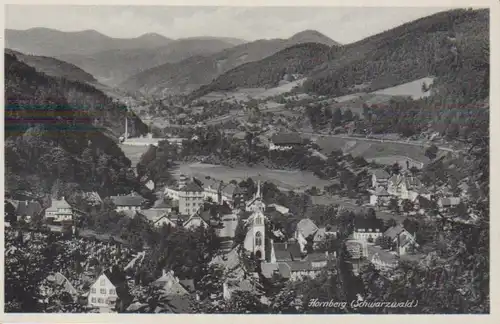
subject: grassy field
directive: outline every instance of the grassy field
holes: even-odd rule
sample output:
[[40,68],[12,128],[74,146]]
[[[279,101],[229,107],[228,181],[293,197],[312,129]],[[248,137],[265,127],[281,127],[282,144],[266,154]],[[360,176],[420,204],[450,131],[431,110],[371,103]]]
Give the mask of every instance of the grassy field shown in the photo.
[[212,92],[200,98],[200,100],[204,100],[209,102],[218,100],[237,101],[247,101],[250,99],[263,99],[274,96],[289,92],[295,87],[303,83],[305,79],[302,79],[291,82],[275,87],[267,89],[265,88],[242,88],[231,91]]
[[377,159],[384,164],[394,164],[394,159],[399,160],[404,160],[408,158],[421,162],[426,163],[430,160],[425,155],[425,148],[412,145],[408,145],[395,143],[382,143],[348,139],[327,137],[323,138],[319,138],[316,142],[322,149],[322,153],[327,154],[334,150],[341,150],[354,156],[361,156],[368,160],[369,159]]
[[124,152],[125,156],[131,160],[133,166],[135,167],[138,162],[139,162],[142,155],[143,154],[148,150],[149,146],[137,146],[120,144],[119,146],[122,150]]
[[190,164],[183,164],[179,165],[176,173],[184,173],[182,174],[197,176],[201,178],[208,176],[229,183],[232,179],[239,181],[246,179],[250,177],[255,181],[259,180],[272,182],[282,190],[289,190],[302,191],[313,186],[322,187],[329,184],[329,181],[322,180],[318,178],[310,172],[304,171],[290,171],[274,170],[261,167],[235,167],[233,168],[225,166],[200,163],[192,163]]
[[375,91],[373,94],[380,94],[394,96],[411,96],[414,100],[430,96],[430,91],[424,92],[422,90],[422,84],[425,82],[428,86],[433,83],[434,77],[426,77],[396,86]]

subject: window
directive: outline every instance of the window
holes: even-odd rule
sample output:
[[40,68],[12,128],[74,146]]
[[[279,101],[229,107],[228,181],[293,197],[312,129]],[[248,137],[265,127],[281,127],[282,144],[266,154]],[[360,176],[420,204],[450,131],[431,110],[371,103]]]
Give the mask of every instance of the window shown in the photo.
[[257,246],[261,246],[262,244],[262,236],[261,232],[257,232],[255,236],[255,245]]
[[105,288],[101,288],[100,291],[100,293],[105,295],[106,293],[106,289]]
[[105,285],[105,278],[101,278],[100,281],[100,285],[103,286]]
[[96,293],[96,288],[91,288],[91,293]]
[[110,295],[115,295],[115,289],[110,289],[109,292]]
[[98,303],[101,304],[104,302],[103,298],[98,298]]
[[95,303],[96,302],[96,298],[94,297],[92,297],[91,300],[92,303]]

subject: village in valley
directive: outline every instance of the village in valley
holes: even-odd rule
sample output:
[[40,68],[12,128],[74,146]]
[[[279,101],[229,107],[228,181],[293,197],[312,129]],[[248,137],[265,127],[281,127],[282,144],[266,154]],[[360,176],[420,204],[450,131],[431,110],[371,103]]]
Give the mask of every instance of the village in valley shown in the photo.
[[[11,49],[6,49],[6,188],[4,193],[5,311],[9,313],[218,313],[328,314],[489,313],[489,41],[484,30],[482,10],[460,9],[438,13],[345,46],[311,30],[303,33],[314,41],[279,40],[278,51],[207,77],[206,84],[187,85],[184,69],[195,75],[207,66],[227,64],[216,51],[154,68],[176,69],[171,74],[138,70],[120,85],[107,86],[105,77],[95,79],[76,63],[49,68],[54,63],[31,47],[12,31]],[[414,57],[413,35],[430,34],[427,47]],[[418,303],[412,307],[369,307],[370,302]],[[400,38],[391,57],[376,54]],[[331,302],[354,303],[358,306],[328,307]],[[221,48],[224,55],[248,43]],[[81,56],[81,65],[99,71]],[[39,113],[39,105],[47,117],[27,118]],[[459,102],[459,108],[447,108],[449,101]],[[88,110],[72,109],[85,102]],[[425,60],[428,71],[417,70]],[[122,72],[133,68],[124,63],[120,68]],[[238,61],[247,59],[237,49]],[[468,81],[470,90],[459,88]],[[344,65],[335,66],[332,56]],[[400,67],[415,66],[410,72]],[[66,57],[54,55],[60,63]]]

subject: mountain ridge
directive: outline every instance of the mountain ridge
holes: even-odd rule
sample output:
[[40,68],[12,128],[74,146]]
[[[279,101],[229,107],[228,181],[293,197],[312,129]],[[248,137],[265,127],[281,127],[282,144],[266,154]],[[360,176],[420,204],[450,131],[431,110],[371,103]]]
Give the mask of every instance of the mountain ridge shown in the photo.
[[[151,94],[170,93],[182,93],[189,92],[209,83],[218,76],[240,65],[251,62],[263,59],[289,47],[299,44],[308,43],[307,37],[297,37],[290,39],[263,39],[235,46],[221,51],[208,56],[198,57],[193,56],[175,64],[163,64],[141,72],[129,78],[119,85],[128,91],[138,91]],[[327,42],[327,46],[336,42],[323,35],[323,41]],[[314,41],[318,40],[318,36],[314,36]]]

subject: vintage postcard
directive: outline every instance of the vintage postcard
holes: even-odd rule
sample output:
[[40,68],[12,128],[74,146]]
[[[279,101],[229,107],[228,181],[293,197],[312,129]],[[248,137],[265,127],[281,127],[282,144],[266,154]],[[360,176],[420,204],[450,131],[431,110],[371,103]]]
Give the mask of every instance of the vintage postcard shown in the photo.
[[62,5],[9,4],[4,6],[4,195],[3,316],[34,315],[30,321],[45,320],[39,313],[117,316],[127,314],[490,314],[490,37],[491,7],[325,6],[135,5]]

